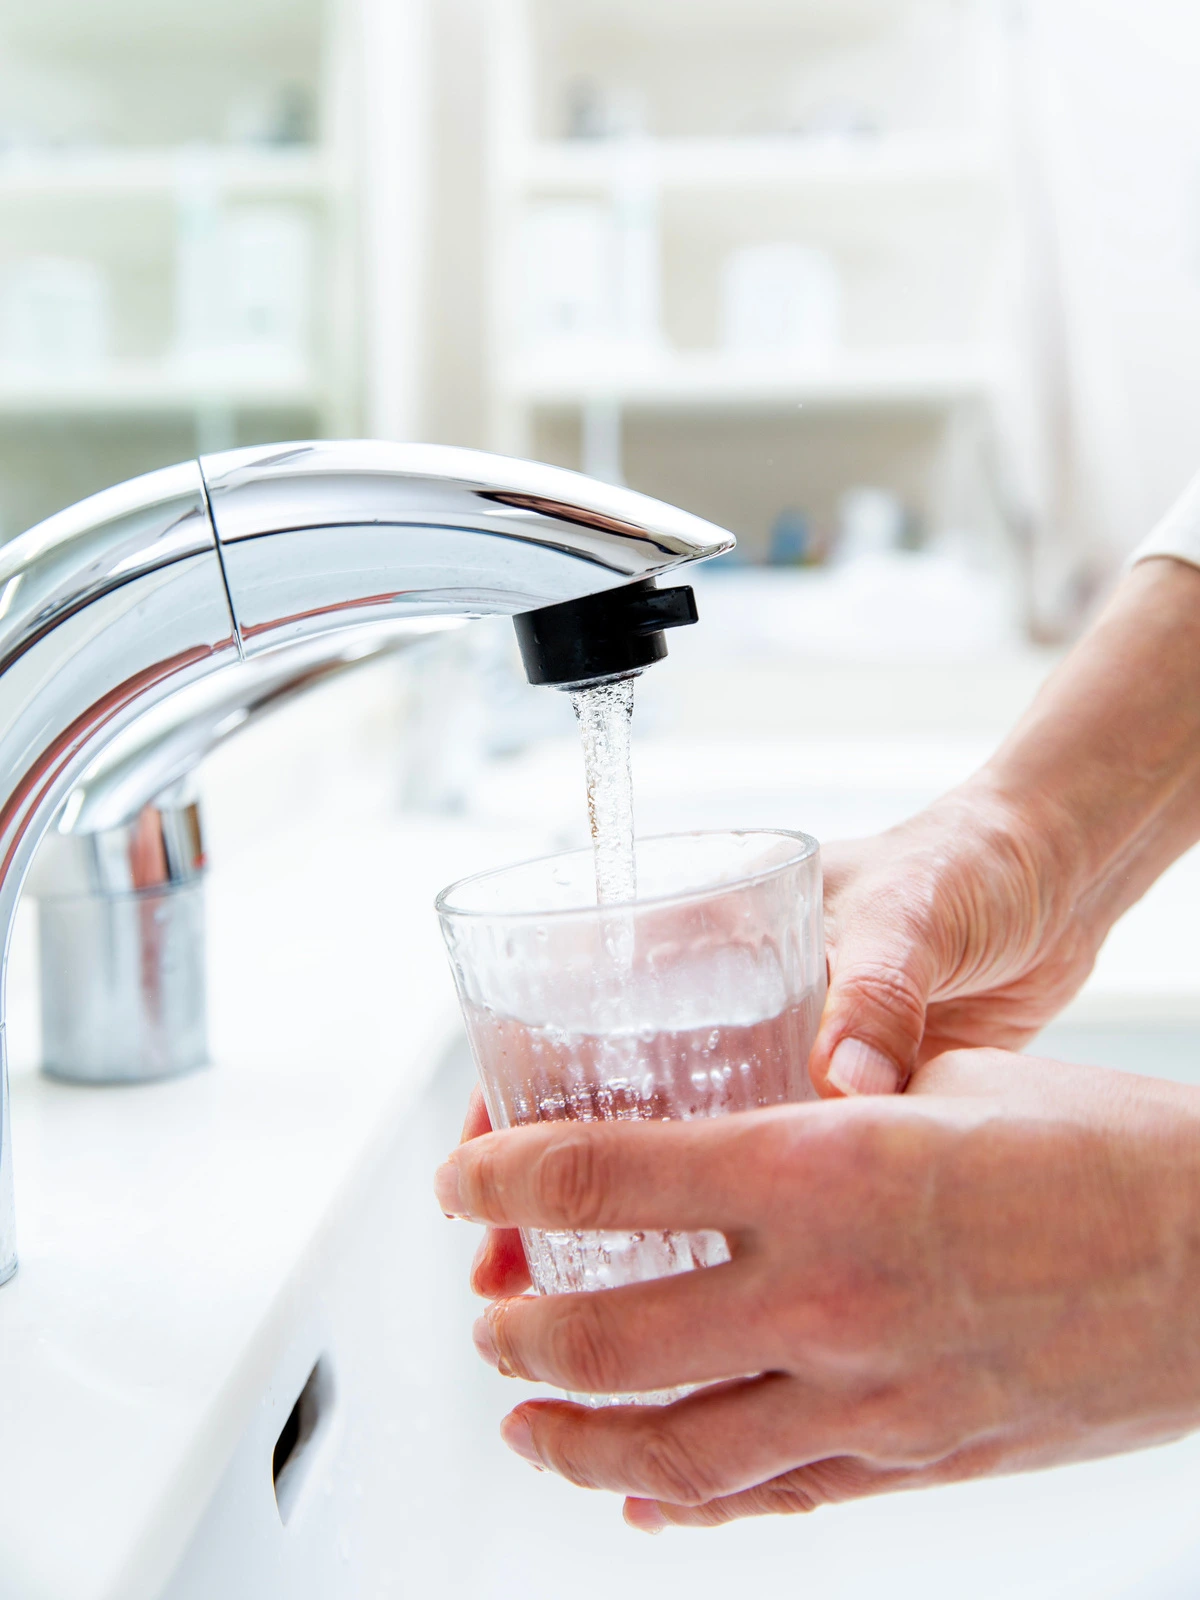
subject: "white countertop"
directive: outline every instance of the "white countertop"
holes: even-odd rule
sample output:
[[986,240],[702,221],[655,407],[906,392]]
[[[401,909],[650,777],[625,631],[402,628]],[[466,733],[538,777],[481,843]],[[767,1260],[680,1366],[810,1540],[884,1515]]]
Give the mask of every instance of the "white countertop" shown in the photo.
[[156,1594],[181,1553],[279,1353],[293,1296],[302,1290],[315,1239],[343,1213],[458,1030],[457,1004],[431,903],[438,888],[462,873],[537,850],[530,832],[405,823],[364,829],[314,848],[311,826],[213,874],[209,882],[213,1067],[165,1084],[96,1090],[42,1079],[30,1058],[30,964],[25,927],[15,950],[12,1093],[20,1269],[0,1294],[0,1595],[12,1600],[131,1600]]

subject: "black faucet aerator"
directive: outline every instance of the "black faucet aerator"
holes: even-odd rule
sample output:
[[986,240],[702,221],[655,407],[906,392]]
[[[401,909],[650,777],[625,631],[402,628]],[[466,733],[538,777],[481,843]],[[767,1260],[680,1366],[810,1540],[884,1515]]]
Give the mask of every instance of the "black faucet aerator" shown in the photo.
[[693,589],[685,585],[658,591],[652,578],[580,598],[547,606],[513,617],[525,671],[531,684],[568,689],[636,673],[667,655],[664,630],[697,622],[698,616]]

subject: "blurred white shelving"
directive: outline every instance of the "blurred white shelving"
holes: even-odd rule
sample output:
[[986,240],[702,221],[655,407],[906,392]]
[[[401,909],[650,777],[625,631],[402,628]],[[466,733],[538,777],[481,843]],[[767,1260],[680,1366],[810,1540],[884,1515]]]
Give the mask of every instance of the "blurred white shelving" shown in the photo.
[[45,199],[50,201],[94,198],[103,201],[123,197],[157,197],[169,202],[199,166],[220,194],[228,197],[321,199],[333,195],[337,179],[334,163],[327,153],[307,149],[245,150],[202,149],[193,151],[147,148],[42,153],[23,152],[0,157],[0,203]]
[[[488,199],[491,234],[489,417],[492,446],[584,466],[730,521],[730,505],[745,505],[738,532],[760,546],[777,511],[790,504],[829,528],[844,489],[873,481],[903,497],[918,523],[932,532],[987,524],[986,537],[1004,546],[1011,507],[1005,416],[1025,382],[1020,336],[1021,212],[1014,193],[1009,34],[1002,0],[660,0],[491,0]],[[730,286],[738,257],[771,249],[825,272],[834,303],[812,343],[738,345]],[[753,414],[775,417],[769,445],[740,425]],[[776,464],[793,437],[798,480],[790,487]],[[554,317],[593,322],[556,333]]]
[[69,416],[157,417],[168,411],[184,417],[210,409],[318,413],[325,398],[315,377],[290,373],[273,378],[269,372],[216,373],[202,377],[161,364],[125,364],[104,367],[88,373],[42,375],[0,370],[0,417],[22,418]]
[[200,9],[143,0],[48,0],[0,14],[0,536],[12,533],[79,494],[201,449],[304,436],[417,433],[420,259],[429,230],[422,220],[426,62],[425,0],[218,0]]
[[609,362],[530,360],[509,370],[512,402],[549,407],[585,406],[598,401],[633,408],[689,409],[799,407],[834,409],[911,407],[926,408],[984,399],[995,392],[1003,369],[1002,353],[979,348],[929,347],[865,353],[847,351],[828,364],[807,367],[786,359],[750,358],[710,352],[679,353]]
[[618,24],[648,33],[662,33],[675,43],[683,30],[709,30],[727,34],[732,13],[747,27],[785,23],[789,28],[801,30],[807,36],[831,32],[839,37],[849,30],[875,29],[889,23],[895,16],[898,0],[805,0],[801,7],[788,0],[740,0],[734,9],[728,0],[654,0],[652,5],[643,0],[568,0],[572,17],[581,23]]
[[773,190],[852,186],[858,190],[881,186],[889,187],[999,183],[1003,177],[1001,151],[985,137],[953,139],[944,135],[897,134],[870,138],[685,138],[624,143],[613,141],[537,142],[524,151],[515,170],[506,176],[511,185],[531,193],[583,194],[612,192],[627,182],[631,162],[636,162],[640,176],[664,190],[716,191],[731,187],[743,190]]

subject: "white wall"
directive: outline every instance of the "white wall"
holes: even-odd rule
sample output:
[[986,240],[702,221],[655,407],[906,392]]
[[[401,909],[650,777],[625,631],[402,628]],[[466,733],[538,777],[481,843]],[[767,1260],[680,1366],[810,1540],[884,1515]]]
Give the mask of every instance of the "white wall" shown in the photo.
[[432,166],[431,267],[429,279],[429,334],[424,432],[440,442],[479,447],[484,443],[483,379],[484,323],[482,252],[486,247],[483,189],[484,0],[433,0]]
[[1200,44],[1200,6],[1191,0],[1038,0],[1030,7],[1036,88],[1033,136],[1041,145],[1065,333],[1067,391],[1075,440],[1076,503],[1091,533],[1115,552],[1126,552],[1159,517],[1200,465]]

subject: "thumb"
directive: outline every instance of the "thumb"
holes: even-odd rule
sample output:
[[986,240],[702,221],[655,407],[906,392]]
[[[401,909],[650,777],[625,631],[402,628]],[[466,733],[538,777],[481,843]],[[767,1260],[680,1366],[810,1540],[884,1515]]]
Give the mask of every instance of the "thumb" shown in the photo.
[[876,925],[850,928],[830,952],[830,985],[818,1033],[810,1056],[809,1069],[813,1085],[822,1096],[888,1094],[902,1091],[915,1067],[924,1030],[927,1001],[935,980],[929,950],[892,927],[885,930]]

